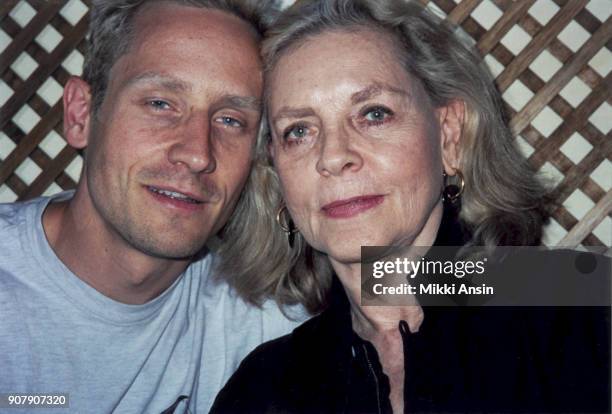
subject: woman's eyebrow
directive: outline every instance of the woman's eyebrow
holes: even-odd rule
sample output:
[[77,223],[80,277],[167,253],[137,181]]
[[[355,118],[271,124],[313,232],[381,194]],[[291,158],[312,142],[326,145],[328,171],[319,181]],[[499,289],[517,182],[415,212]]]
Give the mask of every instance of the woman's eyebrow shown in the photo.
[[311,116],[315,116],[315,113],[313,109],[308,107],[306,108],[295,108],[284,106],[279,110],[273,118],[274,123],[275,122],[280,119],[285,118],[299,118]]
[[407,91],[384,83],[376,82],[359,91],[351,94],[351,104],[357,104],[366,101],[385,92],[401,95],[405,97],[409,97],[413,96]]

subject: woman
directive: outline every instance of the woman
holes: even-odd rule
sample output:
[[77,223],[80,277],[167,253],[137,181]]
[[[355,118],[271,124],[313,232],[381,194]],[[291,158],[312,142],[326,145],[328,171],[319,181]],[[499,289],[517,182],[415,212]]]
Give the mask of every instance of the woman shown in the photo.
[[[248,357],[218,397],[212,412],[421,412],[586,411],[607,408],[606,344],[599,343],[587,357],[571,358],[554,352],[572,348],[566,339],[591,334],[591,323],[543,329],[567,322],[553,311],[541,311],[536,319],[528,310],[433,308],[414,306],[359,307],[361,245],[392,246],[401,252],[413,246],[452,245],[537,245],[546,216],[545,192],[514,145],[501,115],[500,98],[477,55],[464,46],[446,26],[415,2],[360,0],[299,1],[282,15],[263,44],[267,86],[266,105],[270,139],[268,143],[278,181],[269,168],[259,166],[256,175],[271,188],[259,207],[280,202],[274,186],[280,184],[283,202],[277,216],[279,225],[264,246],[276,253],[263,274],[235,274],[236,289],[253,302],[270,293],[283,303],[302,302],[316,316],[288,336],[261,346]],[[564,381],[575,366],[590,373],[592,381]],[[547,352],[566,365],[552,369]]]

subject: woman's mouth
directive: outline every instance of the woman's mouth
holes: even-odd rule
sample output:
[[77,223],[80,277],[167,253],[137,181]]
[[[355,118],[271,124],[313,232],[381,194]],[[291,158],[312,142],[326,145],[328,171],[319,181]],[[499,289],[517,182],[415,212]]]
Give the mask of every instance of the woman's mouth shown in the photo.
[[321,209],[327,217],[340,219],[341,218],[348,218],[353,217],[363,212],[371,209],[381,204],[384,200],[384,195],[367,195],[365,196],[359,196],[341,200],[338,200],[328,204],[324,205]]

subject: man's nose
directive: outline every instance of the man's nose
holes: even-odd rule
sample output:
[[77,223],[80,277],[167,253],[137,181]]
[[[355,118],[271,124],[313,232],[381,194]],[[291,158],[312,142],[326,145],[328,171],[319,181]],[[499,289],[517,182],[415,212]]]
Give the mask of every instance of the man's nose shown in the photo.
[[214,155],[212,144],[211,129],[208,117],[204,116],[192,116],[180,133],[176,141],[170,148],[168,154],[169,161],[174,164],[184,164],[192,173],[212,173],[216,167],[216,161]]

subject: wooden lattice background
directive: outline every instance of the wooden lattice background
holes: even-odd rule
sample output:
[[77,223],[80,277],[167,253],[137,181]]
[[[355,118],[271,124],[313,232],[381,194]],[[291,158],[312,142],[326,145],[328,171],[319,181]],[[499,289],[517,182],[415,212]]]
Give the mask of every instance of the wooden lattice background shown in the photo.
[[[546,229],[545,245],[612,247],[612,141],[609,136],[612,125],[612,20],[612,0],[419,0],[461,27],[462,34],[474,42],[494,74],[511,116],[511,126],[519,146],[535,167],[556,184],[555,192],[561,205],[555,212],[553,222]],[[62,138],[62,86],[70,75],[81,74],[89,0],[2,0],[0,6],[0,202],[22,200],[75,187],[83,163],[80,157]]]

